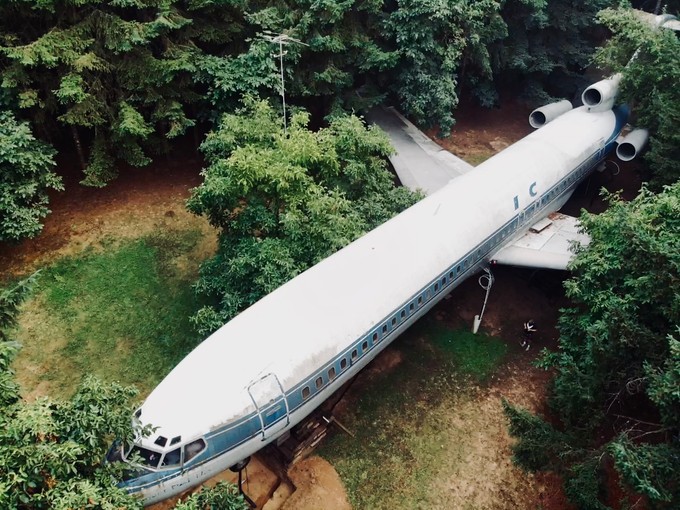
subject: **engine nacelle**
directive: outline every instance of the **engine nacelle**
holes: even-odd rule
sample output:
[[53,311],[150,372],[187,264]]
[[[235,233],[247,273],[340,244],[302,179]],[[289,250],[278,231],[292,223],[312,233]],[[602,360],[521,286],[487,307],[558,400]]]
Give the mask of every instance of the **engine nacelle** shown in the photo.
[[597,112],[605,111],[611,109],[614,105],[619,85],[621,78],[621,74],[617,74],[609,78],[600,81],[588,87],[582,94],[582,100],[588,111]]
[[624,138],[618,146],[616,152],[618,158],[623,161],[630,161],[636,157],[645,146],[648,140],[649,134],[647,129],[635,129],[627,135]]
[[557,102],[546,105],[536,109],[530,114],[529,121],[530,125],[534,128],[539,128],[560,116],[573,108],[571,102],[565,99]]

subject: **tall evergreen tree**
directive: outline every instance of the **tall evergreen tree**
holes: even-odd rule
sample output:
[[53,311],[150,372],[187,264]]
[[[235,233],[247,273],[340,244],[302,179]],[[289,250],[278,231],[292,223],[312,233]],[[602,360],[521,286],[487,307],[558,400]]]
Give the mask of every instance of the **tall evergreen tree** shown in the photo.
[[585,83],[582,75],[591,62],[594,51],[606,33],[598,29],[597,14],[600,10],[618,3],[614,0],[593,0],[586,2],[574,2],[567,0],[504,0],[501,15],[507,26],[507,37],[495,43],[491,49],[495,76],[498,85],[514,83],[515,92],[533,100],[545,102],[552,97],[569,97]]
[[2,86],[14,96],[18,108],[29,112],[35,126],[45,130],[44,136],[54,136],[58,126],[68,127],[85,172],[87,184],[101,186],[116,175],[116,159],[140,167],[150,162],[149,149],[159,148],[163,139],[172,139],[194,123],[185,114],[185,102],[195,99],[186,87],[194,67],[195,48],[174,43],[171,36],[191,22],[177,10],[174,0],[29,0],[20,2],[5,2],[0,7],[0,50],[4,63],[1,73]]

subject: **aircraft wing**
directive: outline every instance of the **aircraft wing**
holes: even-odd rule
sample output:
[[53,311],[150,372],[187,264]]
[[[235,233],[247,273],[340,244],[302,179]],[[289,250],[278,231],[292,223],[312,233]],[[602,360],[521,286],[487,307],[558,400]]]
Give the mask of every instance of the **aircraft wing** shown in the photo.
[[377,125],[386,132],[397,152],[389,158],[402,184],[414,191],[419,190],[429,195],[441,188],[451,180],[469,171],[474,167],[441,147],[429,138],[414,125],[393,108],[375,107],[366,116],[366,120]]
[[586,246],[590,241],[589,235],[579,232],[579,224],[576,218],[556,212],[533,225],[523,236],[512,243],[502,248],[490,258],[492,263],[528,267],[551,269],[566,270],[568,264],[575,255],[570,249],[574,241]]

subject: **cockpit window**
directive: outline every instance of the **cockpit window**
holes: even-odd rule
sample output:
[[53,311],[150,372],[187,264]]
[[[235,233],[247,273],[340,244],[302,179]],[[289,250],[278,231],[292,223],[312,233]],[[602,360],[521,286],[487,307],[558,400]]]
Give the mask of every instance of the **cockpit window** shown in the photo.
[[161,464],[162,467],[170,467],[180,464],[181,448],[176,449],[166,453]]
[[206,448],[206,444],[203,439],[199,439],[185,445],[184,462],[186,463],[199,454]]
[[162,447],[165,447],[167,443],[167,438],[159,435],[153,443]]
[[139,456],[141,458],[142,464],[155,469],[157,468],[160,461],[161,455],[160,453],[135,445],[130,452],[127,457],[129,459],[135,456]]

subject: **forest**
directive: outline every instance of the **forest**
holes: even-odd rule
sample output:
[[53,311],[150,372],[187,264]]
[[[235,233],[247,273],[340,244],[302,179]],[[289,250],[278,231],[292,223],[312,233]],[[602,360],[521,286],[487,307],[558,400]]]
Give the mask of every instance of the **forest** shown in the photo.
[[[40,235],[53,195],[64,190],[63,161],[76,161],[81,185],[99,189],[154,162],[195,156],[202,160],[202,181],[185,204],[190,213],[206,218],[219,235],[216,255],[204,262],[193,286],[201,306],[191,312],[191,325],[203,337],[290,279],[416,202],[421,196],[395,185],[385,159],[393,151],[385,134],[365,124],[360,116],[376,104],[394,104],[420,127],[448,137],[456,122],[456,109],[462,101],[493,109],[510,96],[535,107],[556,98],[575,99],[594,76],[622,73],[620,97],[634,111],[633,123],[650,130],[650,142],[639,169],[645,183],[637,198],[627,202],[614,193],[604,214],[583,213],[581,222],[593,243],[579,250],[564,288],[571,305],[559,311],[559,349],[543,351],[536,364],[554,374],[548,394],[549,414],[540,416],[504,401],[510,432],[516,439],[513,461],[526,470],[557,473],[575,509],[677,508],[680,503],[680,119],[680,41],[676,32],[655,28],[638,17],[631,7],[656,14],[680,14],[679,1],[453,0],[10,0],[0,3],[0,249]],[[70,399],[24,400],[12,366],[19,349],[15,328],[22,304],[40,284],[40,273],[13,278],[3,274],[0,315],[0,508],[142,508],[139,502],[114,486],[121,468],[100,463],[113,437],[131,439],[130,417],[138,389],[88,377]],[[221,485],[177,505],[182,509],[247,507],[232,485]],[[621,485],[619,502],[603,496],[611,483]],[[273,38],[286,35],[285,55]]]

